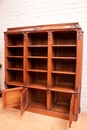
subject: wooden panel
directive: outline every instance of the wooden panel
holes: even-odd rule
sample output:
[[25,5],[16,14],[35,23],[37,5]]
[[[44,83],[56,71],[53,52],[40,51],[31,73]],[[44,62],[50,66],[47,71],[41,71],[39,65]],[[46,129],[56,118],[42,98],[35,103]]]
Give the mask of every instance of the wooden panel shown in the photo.
[[74,94],[72,94],[70,104],[70,110],[69,123],[69,127],[71,127],[71,124],[73,119],[73,115],[74,103]]
[[21,104],[21,108],[20,106],[21,110],[21,115],[22,115],[28,105],[28,88],[25,88],[22,93],[21,96],[20,100]]
[[23,88],[21,87],[18,88],[8,89],[3,90],[2,94],[3,108],[8,107],[14,107],[19,106],[20,108],[20,98]]

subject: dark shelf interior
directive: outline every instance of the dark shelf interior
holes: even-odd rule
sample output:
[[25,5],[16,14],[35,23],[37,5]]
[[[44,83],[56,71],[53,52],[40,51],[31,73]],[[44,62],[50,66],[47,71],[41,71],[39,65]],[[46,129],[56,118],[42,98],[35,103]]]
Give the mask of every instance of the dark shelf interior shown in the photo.
[[31,59],[32,58],[29,59],[28,57],[27,62],[27,69],[35,69],[39,70],[37,69],[42,70],[47,70],[47,59],[35,59],[37,58]]
[[8,44],[6,45],[11,46],[19,46],[23,45],[24,40],[23,36],[24,38],[23,34],[10,34],[12,35],[8,35]]
[[58,86],[65,87],[69,87],[74,89],[75,85],[75,75],[61,74],[52,73],[52,86]]
[[41,85],[47,86],[47,73],[37,72],[27,72],[27,83],[28,87],[30,83],[30,85],[33,84],[39,84],[40,87],[40,85],[43,86]]
[[15,59],[11,58],[7,58],[6,61],[7,59],[7,68],[19,68],[23,69],[23,59],[21,58],[13,58]]
[[46,96],[46,91],[44,90],[35,89],[29,88],[29,102],[28,106],[30,107],[34,107],[42,109],[46,109],[46,99],[47,101]]
[[17,47],[19,48],[7,48],[7,54],[6,52],[7,56],[23,56],[23,48],[19,47],[21,48]]
[[14,82],[21,83],[19,82],[23,83],[23,71],[13,70],[7,70],[6,72],[8,76],[8,78],[7,82]]
[[76,57],[76,47],[53,47],[52,50],[52,56],[55,57]]
[[53,111],[64,113],[69,114],[70,104],[72,94],[68,93],[58,92],[51,92],[51,106],[50,110]]
[[47,48],[48,47],[44,48],[36,48],[38,47],[34,48],[30,48],[28,47],[27,51],[27,55],[30,56],[47,56],[47,51],[48,53]]
[[28,36],[28,45],[47,45],[48,43],[48,33],[46,32],[42,32],[38,33],[29,33]]
[[66,60],[62,59],[53,59],[52,62],[52,70],[55,71],[61,71],[74,72],[76,71],[76,60],[70,60],[64,59]]
[[76,45],[76,31],[58,31],[60,32],[56,31],[58,32],[53,32],[53,45]]

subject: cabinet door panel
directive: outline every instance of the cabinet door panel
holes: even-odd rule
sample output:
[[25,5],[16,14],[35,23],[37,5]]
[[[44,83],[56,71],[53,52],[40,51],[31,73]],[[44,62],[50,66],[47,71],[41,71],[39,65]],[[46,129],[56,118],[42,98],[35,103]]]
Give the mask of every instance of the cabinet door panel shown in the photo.
[[2,96],[3,108],[8,107],[15,107],[20,106],[20,97],[23,90],[23,87],[17,87],[19,88],[6,89],[2,91]]
[[74,99],[74,94],[72,94],[70,104],[70,110],[69,123],[69,127],[71,127],[71,125],[73,118],[72,120],[73,116],[73,111]]
[[25,88],[22,93],[21,96],[20,103],[21,101],[21,115],[22,115],[28,105],[28,88]]

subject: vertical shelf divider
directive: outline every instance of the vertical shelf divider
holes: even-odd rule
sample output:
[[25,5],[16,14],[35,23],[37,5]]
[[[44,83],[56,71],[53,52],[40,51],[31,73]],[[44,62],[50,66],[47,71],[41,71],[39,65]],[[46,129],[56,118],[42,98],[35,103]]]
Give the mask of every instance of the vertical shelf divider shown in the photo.
[[23,67],[24,71],[23,74],[23,78],[24,88],[26,85],[27,79],[26,81],[27,73],[26,75],[27,71],[27,33],[24,33],[24,50],[23,63],[24,69]]
[[51,92],[48,90],[50,89],[52,85],[52,80],[51,82],[52,78],[51,80],[52,76],[51,78],[52,64],[52,44],[53,38],[52,37],[52,33],[50,30],[48,33],[48,60],[47,67],[48,71],[47,76],[47,90],[48,88],[47,96],[47,109],[50,109],[51,103],[50,99],[51,101]]

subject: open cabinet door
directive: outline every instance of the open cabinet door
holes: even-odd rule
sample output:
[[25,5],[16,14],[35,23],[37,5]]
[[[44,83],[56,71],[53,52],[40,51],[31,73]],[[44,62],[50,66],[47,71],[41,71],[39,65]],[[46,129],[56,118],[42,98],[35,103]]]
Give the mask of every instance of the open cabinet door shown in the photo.
[[6,89],[2,91],[2,98],[3,108],[8,107],[18,107],[19,106],[20,108],[20,97],[23,90],[23,87],[20,87],[16,88]]
[[21,96],[20,100],[21,104],[21,115],[22,115],[28,105],[28,88],[25,88],[22,93]]
[[69,123],[69,127],[71,127],[71,125],[73,118],[72,120],[73,116],[73,111],[74,99],[74,94],[72,94],[70,104],[70,110]]

